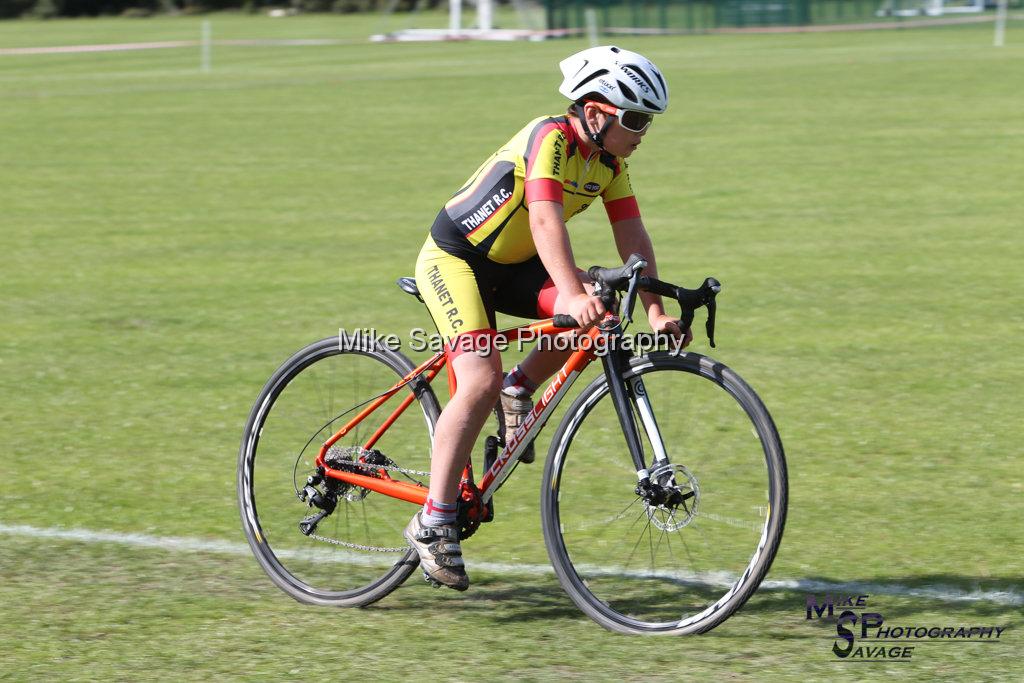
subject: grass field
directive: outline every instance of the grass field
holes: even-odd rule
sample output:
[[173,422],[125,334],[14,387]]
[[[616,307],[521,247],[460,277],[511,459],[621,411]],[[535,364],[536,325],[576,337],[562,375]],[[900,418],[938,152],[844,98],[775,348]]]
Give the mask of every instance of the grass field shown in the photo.
[[[1024,123],[1024,22],[1010,24],[1006,48],[993,49],[991,26],[819,35],[709,36],[621,41],[653,58],[667,73],[674,101],[632,160],[631,174],[665,277],[694,285],[711,273],[723,281],[716,357],[739,371],[760,392],[779,426],[790,465],[791,502],[785,539],[764,589],[742,611],[707,636],[671,640],[627,638],[607,633],[578,612],[551,575],[474,571],[472,562],[544,564],[537,507],[540,465],[520,468],[498,498],[499,517],[466,544],[474,587],[465,595],[432,590],[416,578],[373,608],[340,612],[301,606],[274,588],[243,549],[234,491],[236,453],[244,420],[262,383],[291,352],[344,326],[400,333],[428,322],[420,306],[391,283],[410,272],[426,230],[440,205],[479,162],[531,117],[560,111],[556,62],[584,43],[370,45],[363,38],[380,27],[378,18],[299,17],[282,20],[217,14],[212,20],[217,38],[344,38],[352,43],[315,47],[216,47],[213,73],[200,74],[197,49],[0,57],[0,317],[0,680],[293,680],[315,676],[392,680],[426,673],[456,680],[817,680],[836,677],[977,680],[1021,680],[1024,501],[1022,344]],[[835,625],[804,620],[805,582],[785,590],[783,580],[849,585],[895,625],[1008,626],[1000,643],[922,643],[911,662],[845,668],[831,653]],[[199,18],[0,23],[0,48],[196,38]],[[570,225],[578,262],[612,264],[614,250],[599,208]],[[32,535],[24,527],[113,533],[106,541]],[[192,539],[164,549],[133,544],[131,534]]]

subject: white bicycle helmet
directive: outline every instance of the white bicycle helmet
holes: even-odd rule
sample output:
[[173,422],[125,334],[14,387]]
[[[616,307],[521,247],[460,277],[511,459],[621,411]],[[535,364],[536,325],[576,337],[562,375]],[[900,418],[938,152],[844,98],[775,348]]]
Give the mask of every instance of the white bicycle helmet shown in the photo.
[[559,63],[564,79],[558,91],[576,103],[589,96],[598,95],[616,107],[656,114],[664,113],[668,105],[668,89],[662,74],[654,64],[640,54],[613,46],[600,46],[580,51]]

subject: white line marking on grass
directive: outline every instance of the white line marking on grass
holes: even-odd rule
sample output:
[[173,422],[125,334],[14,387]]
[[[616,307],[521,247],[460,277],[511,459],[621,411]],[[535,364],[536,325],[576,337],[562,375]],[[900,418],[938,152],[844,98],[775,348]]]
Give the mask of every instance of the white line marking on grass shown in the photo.
[[[200,41],[186,40],[184,41],[167,41],[109,44],[5,48],[0,48],[0,56],[108,52],[197,47]],[[220,40],[212,41],[212,46],[274,47],[279,46],[330,46],[356,43],[354,40],[332,39],[237,39],[233,40]]]
[[84,45],[7,48],[0,48],[0,55],[25,55],[106,52],[177,48],[192,47],[199,45],[197,41],[161,41],[158,42]]
[[[1024,594],[1014,591],[968,591],[952,586],[937,585],[916,587],[902,584],[861,582],[840,583],[805,579],[770,579],[762,582],[759,590],[799,592],[840,595],[888,595],[925,598],[949,602],[968,602],[983,601],[1010,606],[1024,606]],[[235,556],[251,556],[251,550],[247,544],[229,541],[182,537],[166,537],[143,534],[56,527],[43,528],[26,525],[9,525],[0,523],[0,535],[61,540],[93,544],[114,544],[174,552],[223,554]],[[326,555],[301,551],[281,551],[275,553],[282,558],[299,558],[348,564],[388,566],[394,562],[395,554],[363,554],[339,550]],[[721,574],[656,573],[608,568],[589,568],[593,574],[643,576],[668,579],[684,584],[730,586],[734,578]],[[528,575],[550,575],[554,570],[548,565],[471,562],[473,568],[492,573]]]
[[214,541],[194,538],[164,537],[142,534],[55,527],[43,528],[26,525],[9,525],[0,523],[0,534],[74,541],[85,543],[109,543],[182,552],[205,552],[236,555],[250,553],[249,545],[228,541]]
[[912,586],[864,582],[838,583],[804,579],[794,580],[778,579],[780,580],[764,580],[760,589],[779,590],[795,590],[808,593],[821,593],[849,595],[894,595],[906,597],[918,597],[938,600],[946,602],[967,602],[982,601],[1011,606],[1024,606],[1024,594],[1014,591],[984,591],[980,590],[966,591],[950,585]]

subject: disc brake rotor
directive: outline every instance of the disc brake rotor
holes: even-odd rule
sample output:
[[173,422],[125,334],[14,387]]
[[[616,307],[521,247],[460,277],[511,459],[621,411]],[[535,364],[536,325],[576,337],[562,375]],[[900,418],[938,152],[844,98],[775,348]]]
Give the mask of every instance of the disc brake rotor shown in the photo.
[[697,515],[700,499],[700,488],[697,480],[685,466],[678,464],[667,464],[650,470],[649,475],[651,481],[659,490],[657,501],[644,499],[643,503],[648,517],[653,525],[663,531],[677,531],[688,525]]

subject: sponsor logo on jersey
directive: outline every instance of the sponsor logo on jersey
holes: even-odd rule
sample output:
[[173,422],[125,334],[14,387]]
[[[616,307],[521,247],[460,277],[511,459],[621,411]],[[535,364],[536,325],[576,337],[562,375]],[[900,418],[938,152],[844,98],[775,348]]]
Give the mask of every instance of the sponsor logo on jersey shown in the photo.
[[596,182],[589,182],[584,185],[584,189],[589,192],[597,192],[600,188],[600,184]]

